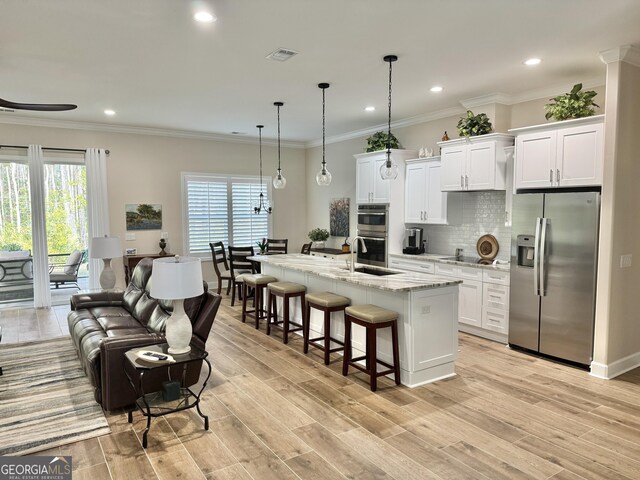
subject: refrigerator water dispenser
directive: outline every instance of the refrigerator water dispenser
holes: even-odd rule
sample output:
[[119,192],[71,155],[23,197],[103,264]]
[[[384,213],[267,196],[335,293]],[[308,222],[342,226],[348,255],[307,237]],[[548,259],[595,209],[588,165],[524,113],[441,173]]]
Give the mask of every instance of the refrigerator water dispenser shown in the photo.
[[535,249],[534,245],[535,237],[531,235],[517,235],[517,266],[529,267],[534,268],[534,255]]

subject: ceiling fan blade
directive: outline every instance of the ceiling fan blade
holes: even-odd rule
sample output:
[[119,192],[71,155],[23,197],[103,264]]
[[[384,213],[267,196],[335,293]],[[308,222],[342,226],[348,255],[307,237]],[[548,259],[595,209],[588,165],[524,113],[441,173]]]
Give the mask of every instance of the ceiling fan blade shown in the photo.
[[0,107],[11,109],[21,110],[44,111],[66,111],[76,109],[78,105],[70,104],[40,104],[18,103],[5,100],[0,98]]

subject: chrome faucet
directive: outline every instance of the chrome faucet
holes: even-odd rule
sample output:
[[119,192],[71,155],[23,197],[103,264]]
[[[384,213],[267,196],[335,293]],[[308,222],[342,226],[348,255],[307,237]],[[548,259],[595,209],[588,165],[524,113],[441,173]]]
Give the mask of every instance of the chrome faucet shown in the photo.
[[359,236],[355,236],[352,241],[351,248],[351,259],[349,269],[350,267],[350,273],[354,273],[355,263],[354,259],[355,249],[354,247],[357,247],[358,241],[359,239],[362,252],[366,254],[367,250],[364,240],[364,238]]

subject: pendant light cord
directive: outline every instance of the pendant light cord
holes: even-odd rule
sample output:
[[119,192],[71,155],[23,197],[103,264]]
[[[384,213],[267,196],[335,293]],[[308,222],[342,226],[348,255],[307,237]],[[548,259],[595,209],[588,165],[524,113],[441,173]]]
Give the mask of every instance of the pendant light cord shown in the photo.
[[388,108],[388,126],[387,149],[389,155],[390,149],[391,143],[390,139],[391,135],[391,109],[392,87],[392,62],[390,59],[389,64],[389,79]]
[[261,138],[261,136],[262,126],[259,126],[259,150],[260,170],[260,192],[262,195],[263,189],[263,184],[262,159]]
[[280,105],[277,105],[277,125],[278,145],[278,173],[282,172],[281,171],[281,162],[280,141]]
[[325,92],[326,88],[322,88],[322,138],[323,142],[322,147],[322,169],[323,173],[326,169],[325,152]]

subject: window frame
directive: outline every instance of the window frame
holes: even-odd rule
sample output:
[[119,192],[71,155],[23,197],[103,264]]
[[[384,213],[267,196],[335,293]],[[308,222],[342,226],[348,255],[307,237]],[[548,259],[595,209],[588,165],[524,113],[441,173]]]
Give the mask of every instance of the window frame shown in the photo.
[[[228,243],[233,246],[233,196],[232,187],[233,183],[259,183],[260,178],[256,175],[222,174],[213,173],[181,172],[182,223],[183,243],[183,254],[192,257],[201,258],[202,261],[212,261],[211,252],[190,252],[189,235],[188,188],[188,181],[195,181],[210,182],[226,180],[227,188]],[[263,176],[263,182],[267,199],[272,199],[272,176]],[[259,213],[262,215],[268,215],[267,226],[267,237],[271,238],[272,234],[273,223],[272,214]],[[225,244],[225,248],[229,246]]]

